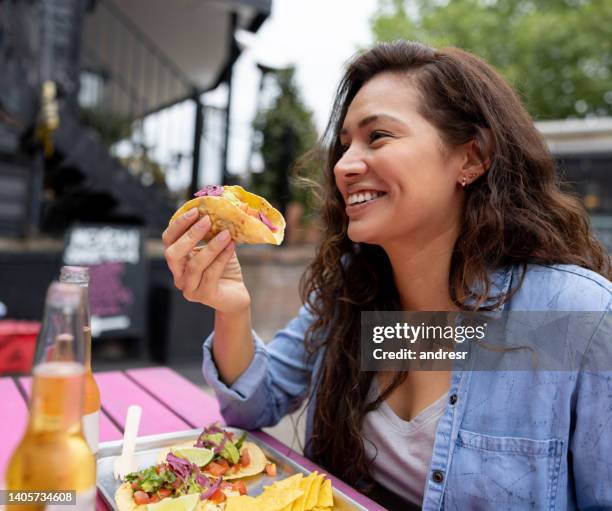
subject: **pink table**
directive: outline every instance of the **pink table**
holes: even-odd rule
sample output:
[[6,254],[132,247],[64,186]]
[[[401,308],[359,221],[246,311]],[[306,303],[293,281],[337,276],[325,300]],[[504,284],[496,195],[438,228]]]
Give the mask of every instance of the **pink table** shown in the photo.
[[[138,404],[144,409],[139,434],[148,435],[198,428],[216,421],[223,422],[217,401],[192,383],[171,369],[164,367],[95,373],[95,378],[100,389],[102,406],[100,442],[121,439],[127,407],[131,404]],[[26,400],[29,395],[31,384],[30,378],[13,379],[6,377],[0,379],[0,463],[0,488],[3,487],[4,475],[10,455],[23,434],[27,419],[27,409]],[[264,432],[256,431],[254,435],[288,457],[310,470],[325,471],[307,459]],[[333,476],[328,475],[334,486],[369,510],[384,511],[382,507]],[[110,509],[99,494],[96,509],[106,511]]]

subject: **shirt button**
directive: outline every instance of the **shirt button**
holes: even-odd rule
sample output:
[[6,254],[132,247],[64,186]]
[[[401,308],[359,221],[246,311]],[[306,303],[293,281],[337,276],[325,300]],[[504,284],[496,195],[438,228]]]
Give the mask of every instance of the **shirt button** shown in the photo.
[[457,401],[457,396],[456,394],[452,394],[449,399],[451,405],[455,405],[455,404]]
[[436,483],[442,483],[444,480],[444,474],[443,472],[439,470],[435,470],[432,474],[432,480]]

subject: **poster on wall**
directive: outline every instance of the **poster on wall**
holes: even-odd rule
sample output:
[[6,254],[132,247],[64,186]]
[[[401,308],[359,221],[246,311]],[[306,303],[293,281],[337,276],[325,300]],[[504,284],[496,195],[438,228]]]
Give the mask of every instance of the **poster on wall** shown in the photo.
[[80,225],[72,228],[67,234],[62,264],[69,265],[88,266],[90,270],[90,287],[89,291],[91,318],[92,337],[97,338],[122,337],[140,337],[144,334],[145,314],[145,274],[143,233],[139,227]]

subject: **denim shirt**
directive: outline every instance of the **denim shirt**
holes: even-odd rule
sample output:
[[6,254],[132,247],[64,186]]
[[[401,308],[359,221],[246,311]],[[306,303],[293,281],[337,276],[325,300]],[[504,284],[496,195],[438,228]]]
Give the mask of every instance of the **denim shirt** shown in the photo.
[[[604,362],[596,372],[585,368],[578,371],[452,371],[448,403],[438,425],[422,509],[500,510],[545,509],[612,509],[612,367]],[[321,348],[309,365],[305,357],[304,334],[313,318],[303,306],[298,315],[266,345],[254,332],[255,352],[253,361],[230,388],[220,380],[211,352],[213,333],[204,343],[203,373],[206,379],[216,392],[222,413],[228,424],[250,429],[275,425],[282,417],[298,408],[305,398],[309,397],[306,426],[306,439],[311,433],[318,375],[325,352]],[[601,311],[607,319],[594,327],[588,357],[612,360],[612,283],[595,273],[573,265],[529,265],[519,289],[503,307],[509,311]],[[522,270],[515,267],[494,272],[492,278],[496,291],[506,292],[519,282]],[[559,340],[559,347],[572,342],[570,338]],[[314,381],[307,397],[311,375]]]

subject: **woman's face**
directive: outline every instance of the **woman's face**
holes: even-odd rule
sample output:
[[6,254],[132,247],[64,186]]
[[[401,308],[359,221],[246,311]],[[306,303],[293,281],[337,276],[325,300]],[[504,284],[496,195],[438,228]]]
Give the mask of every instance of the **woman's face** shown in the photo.
[[336,183],[344,199],[349,220],[348,235],[352,241],[383,245],[399,242],[425,242],[458,226],[463,200],[463,192],[459,184],[462,176],[461,170],[465,162],[465,150],[445,148],[436,128],[418,113],[419,94],[409,78],[391,73],[384,73],[374,77],[360,89],[350,105],[341,132],[340,141],[345,151],[334,168]]

